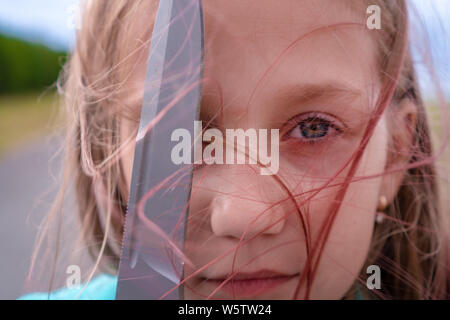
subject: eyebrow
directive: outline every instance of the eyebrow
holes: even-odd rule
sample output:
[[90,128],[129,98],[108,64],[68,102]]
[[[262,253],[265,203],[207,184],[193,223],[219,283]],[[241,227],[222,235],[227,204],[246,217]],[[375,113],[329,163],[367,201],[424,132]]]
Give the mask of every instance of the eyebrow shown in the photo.
[[[268,104],[276,105],[278,110],[296,109],[300,106],[314,103],[320,101],[322,106],[327,107],[340,103],[348,103],[348,107],[353,108],[350,102],[362,97],[364,93],[360,90],[352,87],[343,83],[335,82],[325,82],[323,83],[300,83],[290,84],[278,89],[270,98]],[[217,105],[216,95],[210,92],[206,93],[204,92],[202,96],[200,118],[207,122],[212,121],[212,123],[220,122],[220,116],[218,113],[210,114],[210,110],[207,106]],[[277,112],[278,116],[281,113]],[[333,103],[329,103],[331,100]]]
[[313,83],[311,84],[308,83],[304,84],[299,84],[289,85],[279,90],[275,96],[277,103],[282,102],[286,104],[297,103],[301,103],[303,104],[312,102],[319,99],[326,99],[353,100],[362,96],[361,90],[337,83],[329,83],[319,84]]

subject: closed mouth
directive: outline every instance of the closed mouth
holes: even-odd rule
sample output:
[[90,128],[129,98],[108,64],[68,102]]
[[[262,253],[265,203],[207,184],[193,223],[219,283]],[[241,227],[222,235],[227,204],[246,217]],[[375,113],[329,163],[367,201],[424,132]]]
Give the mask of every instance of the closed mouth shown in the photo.
[[266,270],[262,270],[254,273],[238,273],[233,276],[224,276],[206,279],[205,280],[216,287],[220,286],[220,290],[229,295],[243,298],[254,297],[271,291],[288,281],[298,276],[300,274],[288,275]]

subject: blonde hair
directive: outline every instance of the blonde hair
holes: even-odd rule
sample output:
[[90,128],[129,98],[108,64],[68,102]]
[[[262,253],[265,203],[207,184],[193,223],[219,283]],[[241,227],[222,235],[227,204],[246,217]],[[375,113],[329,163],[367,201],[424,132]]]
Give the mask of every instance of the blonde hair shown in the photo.
[[[46,223],[47,226],[58,218],[65,191],[70,181],[74,182],[78,213],[82,223],[82,234],[91,254],[97,261],[96,266],[105,272],[116,273],[117,269],[128,191],[120,161],[123,143],[120,139],[120,119],[125,116],[138,123],[139,116],[133,106],[124,105],[123,99],[130,79],[138,66],[145,62],[148,52],[154,18],[158,1],[130,0],[113,1],[97,0],[91,2],[84,15],[83,28],[79,31],[76,48],[62,75],[60,90],[64,94],[67,119],[65,183]],[[386,215],[393,218],[376,227],[366,265],[377,264],[388,272],[383,277],[384,287],[382,291],[382,298],[407,299],[448,298],[447,236],[443,221],[443,211],[439,207],[439,197],[434,166],[431,161],[408,169],[403,183],[394,201],[386,210]],[[409,52],[405,56],[400,53],[407,42],[407,15],[405,1],[376,0],[370,2],[380,6],[383,13],[383,30],[378,33],[381,72],[387,82],[401,68],[395,87],[392,106],[404,99],[412,99],[417,107],[418,116],[410,164],[432,158],[432,148],[425,110],[418,88],[411,57]],[[44,240],[46,228],[44,228],[36,252]],[[352,297],[358,281],[347,296]],[[366,276],[364,267],[359,280]],[[370,291],[363,294],[375,298]]]

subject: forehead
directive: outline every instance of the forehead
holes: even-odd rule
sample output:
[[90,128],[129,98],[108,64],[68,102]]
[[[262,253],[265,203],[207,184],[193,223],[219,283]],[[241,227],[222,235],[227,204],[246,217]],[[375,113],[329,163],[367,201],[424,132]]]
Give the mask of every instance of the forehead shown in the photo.
[[[215,26],[220,26],[220,22],[226,25],[229,30],[233,29],[241,34],[252,33],[259,31],[269,30],[275,32],[279,31],[286,32],[286,27],[292,31],[296,28],[308,28],[314,24],[318,25],[325,21],[332,23],[336,23],[346,19],[356,19],[362,21],[356,17],[360,14],[365,15],[364,1],[358,0],[280,0],[276,1],[268,0],[216,0],[203,2],[205,21],[214,22]],[[265,28],[266,23],[271,23],[270,28]]]
[[363,93],[377,79],[376,66],[376,47],[374,39],[365,25],[367,17],[365,8],[351,1],[317,0],[216,0],[204,2],[206,43],[204,98],[206,99],[205,107],[215,104],[213,100],[220,94],[224,104],[229,112],[239,112],[251,101],[257,105],[275,95],[287,87],[310,87],[333,84],[337,87],[346,88]]

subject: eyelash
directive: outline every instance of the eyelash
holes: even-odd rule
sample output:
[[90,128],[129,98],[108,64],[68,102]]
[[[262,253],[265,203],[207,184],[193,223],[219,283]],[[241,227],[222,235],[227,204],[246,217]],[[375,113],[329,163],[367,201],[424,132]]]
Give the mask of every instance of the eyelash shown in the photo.
[[[327,139],[340,134],[343,132],[343,125],[339,124],[338,120],[331,116],[326,114],[310,113],[294,117],[290,122],[292,122],[293,126],[287,133],[287,139],[292,140],[302,140],[301,143],[314,144],[322,142]],[[305,127],[300,127],[304,124],[309,123],[316,122],[320,122],[316,126],[325,125],[324,130],[327,130],[324,134],[320,136],[316,136],[311,138],[304,137],[303,131],[304,131]],[[297,130],[299,131],[299,135],[303,136],[303,137],[291,137],[292,133]],[[330,129],[336,131],[330,135]]]

